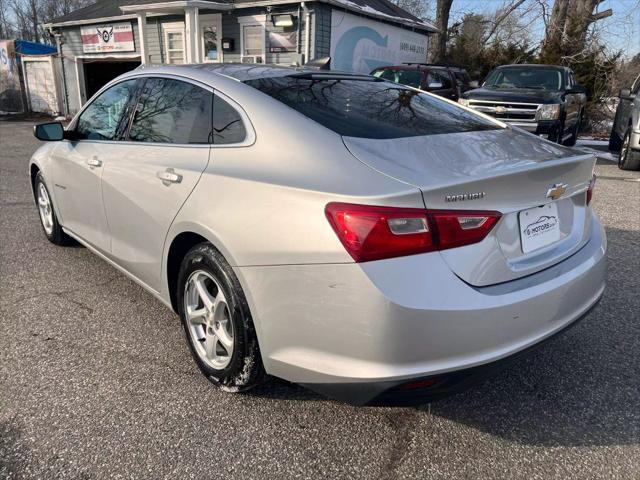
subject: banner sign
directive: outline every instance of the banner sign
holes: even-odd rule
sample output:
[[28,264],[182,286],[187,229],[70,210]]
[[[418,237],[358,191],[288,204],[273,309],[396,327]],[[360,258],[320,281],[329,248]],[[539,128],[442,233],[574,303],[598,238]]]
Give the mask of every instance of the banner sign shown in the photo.
[[124,22],[115,24],[94,26],[81,27],[83,53],[114,52],[135,51],[133,31],[130,22]]
[[370,19],[349,14],[339,10],[332,10],[331,21],[331,42],[330,46],[331,64],[332,69],[368,74],[376,68],[383,66],[396,65],[408,62],[426,62],[429,40],[427,35],[414,32]]

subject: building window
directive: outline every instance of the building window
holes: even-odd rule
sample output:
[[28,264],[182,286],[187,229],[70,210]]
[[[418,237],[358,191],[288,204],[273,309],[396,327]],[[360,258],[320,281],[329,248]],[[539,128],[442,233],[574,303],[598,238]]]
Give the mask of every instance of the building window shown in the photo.
[[184,26],[180,25],[181,26],[165,26],[164,29],[165,51],[165,62],[169,64],[181,64],[185,63],[185,49]]
[[241,29],[241,61],[244,63],[265,63],[265,28],[264,17],[254,16],[252,17],[241,17],[238,19]]

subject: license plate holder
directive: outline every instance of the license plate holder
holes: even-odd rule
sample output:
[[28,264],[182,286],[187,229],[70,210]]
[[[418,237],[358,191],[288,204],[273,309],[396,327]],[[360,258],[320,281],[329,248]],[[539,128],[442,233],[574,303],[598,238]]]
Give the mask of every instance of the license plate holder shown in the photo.
[[519,213],[519,222],[521,245],[523,253],[528,253],[540,249],[560,240],[561,235],[557,204],[553,202],[548,204],[524,210]]

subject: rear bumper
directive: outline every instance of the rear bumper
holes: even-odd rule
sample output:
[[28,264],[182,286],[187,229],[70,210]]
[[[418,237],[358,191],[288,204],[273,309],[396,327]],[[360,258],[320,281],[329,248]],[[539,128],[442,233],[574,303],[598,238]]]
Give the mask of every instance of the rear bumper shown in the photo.
[[[237,267],[236,271],[248,298],[258,335],[264,364],[268,373],[295,382],[332,397],[355,404],[363,404],[378,398],[385,392],[409,381],[458,372],[499,361],[525,350],[566,328],[596,304],[604,290],[606,269],[606,240],[600,224],[594,216],[590,241],[578,252],[553,267],[523,278],[494,286],[478,288],[469,285],[454,275],[438,252],[359,264],[303,265],[264,267]],[[448,386],[465,385],[457,379]],[[470,377],[459,373],[456,378]]]

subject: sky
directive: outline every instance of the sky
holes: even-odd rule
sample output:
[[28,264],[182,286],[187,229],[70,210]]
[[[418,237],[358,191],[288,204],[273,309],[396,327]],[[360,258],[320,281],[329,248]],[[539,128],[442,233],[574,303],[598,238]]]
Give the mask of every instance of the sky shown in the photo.
[[[609,8],[613,9],[613,15],[606,19],[600,20],[596,24],[607,46],[613,51],[621,50],[624,56],[629,58],[636,54],[640,53],[640,0],[606,0],[598,6],[598,11],[603,11]],[[450,18],[450,24],[459,19],[467,12],[491,12],[503,6],[509,0],[453,0]],[[534,41],[541,41],[544,35],[544,23],[541,16],[531,16],[533,37]],[[434,9],[436,0],[431,0],[431,9],[428,13],[428,17],[435,18],[435,13]],[[527,0],[529,2],[538,2],[535,0]],[[553,3],[549,0],[549,4]]]

